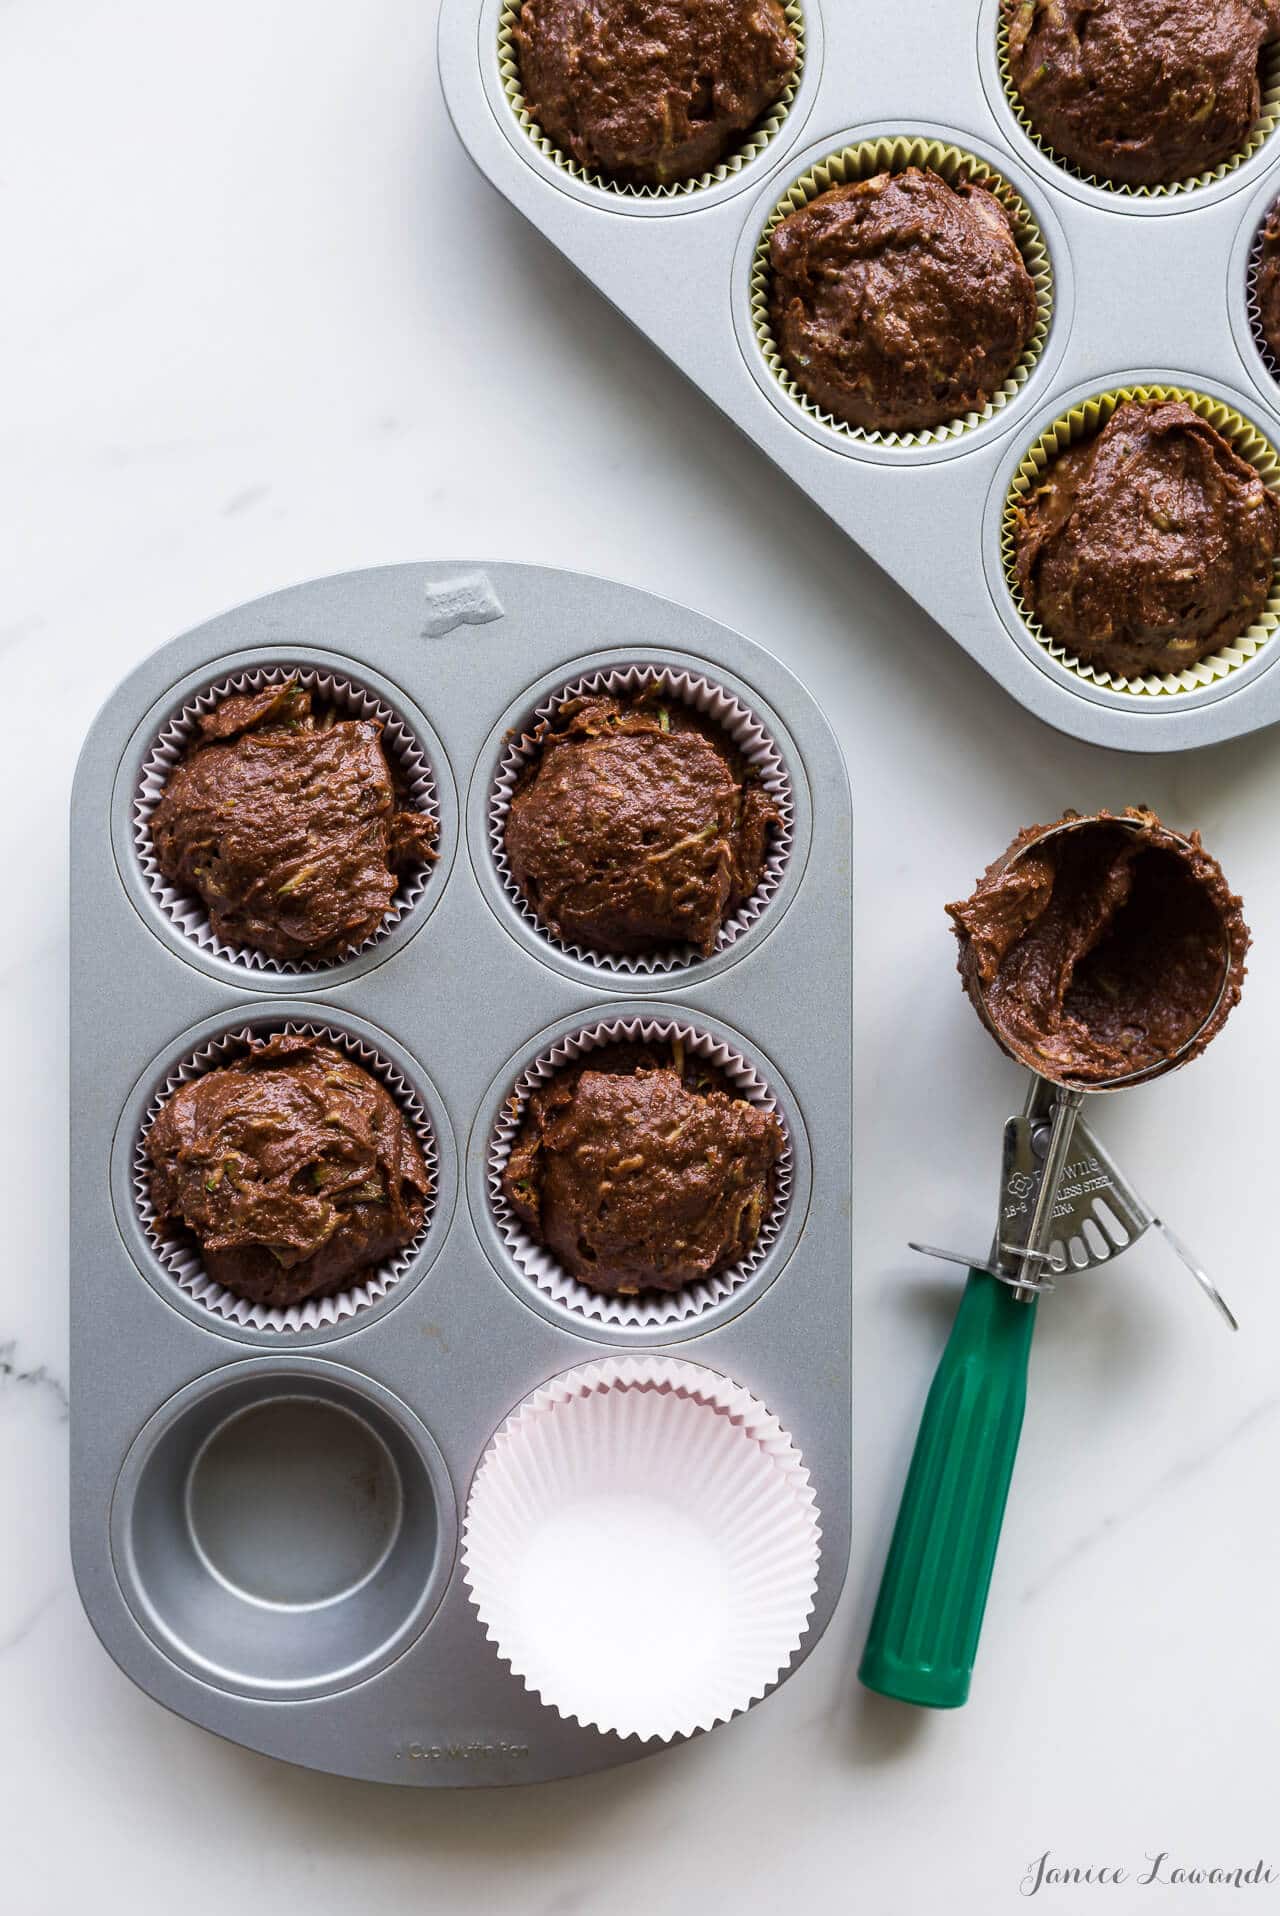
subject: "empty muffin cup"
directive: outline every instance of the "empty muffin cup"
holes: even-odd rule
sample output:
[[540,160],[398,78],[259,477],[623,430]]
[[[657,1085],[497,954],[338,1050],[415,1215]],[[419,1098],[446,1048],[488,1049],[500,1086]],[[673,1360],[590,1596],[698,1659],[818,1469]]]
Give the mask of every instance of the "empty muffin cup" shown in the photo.
[[[631,1017],[589,1025],[561,1038],[538,1055],[519,1075],[504,1102],[488,1146],[486,1170],[490,1205],[503,1243],[521,1276],[561,1309],[592,1324],[649,1330],[688,1325],[746,1287],[764,1265],[784,1226],[795,1181],[795,1156],[786,1115],[759,1069],[728,1043],[687,1022],[664,1018]],[[516,1213],[504,1191],[504,1175],[534,1089],[548,1085],[557,1075],[601,1048],[621,1044],[646,1045],[704,1059],[740,1097],[774,1115],[783,1129],[783,1152],[773,1168],[773,1202],[761,1220],[751,1250],[738,1263],[679,1290],[622,1295],[593,1290],[570,1274]]]
[[[439,1152],[434,1130],[421,1098],[402,1072],[365,1039],[338,1026],[294,1020],[268,1020],[238,1027],[213,1037],[174,1063],[150,1100],[134,1144],[131,1180],[138,1214],[146,1238],[166,1276],[189,1298],[224,1321],[252,1330],[296,1334],[332,1327],[385,1297],[412,1266],[428,1240],[439,1193]],[[169,1097],[203,1074],[236,1061],[250,1041],[279,1034],[317,1038],[338,1048],[385,1087],[410,1123],[432,1186],[425,1199],[422,1223],[412,1240],[383,1262],[358,1274],[359,1281],[339,1291],[284,1306],[268,1306],[237,1294],[208,1275],[197,1242],[191,1234],[167,1235],[158,1217],[151,1197],[151,1167],[147,1147],[149,1131]]]
[[1256,155],[1280,123],[1280,40],[1263,47],[1260,58],[1261,112],[1238,151],[1209,170],[1173,182],[1141,183],[1118,181],[1089,172],[1055,150],[1041,134],[1026,109],[1012,72],[1009,41],[1009,21],[1002,6],[996,1],[996,68],[1010,109],[1020,129],[1049,161],[1077,180],[1102,191],[1140,199],[1157,199],[1186,194],[1208,187],[1225,178]]
[[432,861],[404,872],[377,930],[337,958],[285,959],[254,948],[229,944],[215,932],[203,899],[174,885],[160,869],[151,832],[152,818],[171,776],[199,735],[199,725],[222,700],[294,681],[347,719],[373,721],[382,727],[382,747],[408,806],[438,822],[440,814],[437,784],[424,749],[405,719],[368,688],[332,670],[280,663],[235,672],[200,690],[168,719],[145,755],[133,801],[132,824],[136,857],[148,887],[165,918],[202,953],[228,960],[249,970],[284,976],[312,975],[352,959],[381,942],[419,904],[431,880]]
[[775,1416],[738,1384],[704,1367],[653,1356],[608,1359],[553,1378],[512,1413],[489,1445],[473,1483],[466,1512],[462,1557],[468,1594],[499,1656],[540,1700],[565,1718],[620,1736],[667,1741],[710,1728],[761,1698],[789,1666],[805,1638],[816,1592],[821,1533],[817,1501],[799,1450]]
[[124,1461],[111,1506],[112,1553],[124,1595],[139,1622],[175,1662],[202,1681],[242,1695],[283,1701],[334,1693],[368,1677],[393,1660],[428,1623],[452,1564],[457,1520],[447,1472],[432,1438],[410,1410],[383,1388],[334,1364],[254,1360],[212,1372],[179,1391],[147,1422]]
[[503,0],[499,17],[497,49],[499,75],[505,97],[519,126],[540,154],[573,179],[591,187],[624,197],[662,201],[682,198],[728,180],[763,153],[783,125],[800,85],[805,59],[805,15],[800,0],[785,0],[783,9],[789,31],[796,40],[797,52],[795,67],[783,93],[752,129],[742,135],[741,143],[713,168],[693,178],[671,181],[660,185],[617,180],[579,164],[562,151],[537,123],[524,95],[515,30],[524,0]]
[[773,804],[777,814],[758,884],[719,927],[715,956],[727,950],[764,915],[783,882],[794,843],[795,806],[790,776],[780,749],[759,717],[738,697],[698,673],[681,668],[637,664],[582,674],[542,699],[505,744],[489,798],[487,828],[492,859],[505,891],[527,926],[565,955],[618,976],[667,974],[699,963],[702,953],[687,944],[637,954],[606,953],[556,935],[545,925],[515,880],[506,849],[506,829],[514,794],[523,774],[538,761],[542,741],[540,734],[567,701],[595,695],[630,699],[659,686],[664,696],[714,722]]
[[[762,229],[752,261],[750,284],[751,310],[758,344],[768,369],[786,397],[826,428],[855,442],[884,447],[921,448],[944,443],[988,422],[1018,396],[1045,347],[1053,314],[1053,273],[1048,247],[1026,203],[1007,180],[975,155],[931,138],[904,135],[869,140],[832,153],[789,186]],[[775,228],[786,218],[828,191],[885,173],[901,173],[909,167],[931,170],[951,185],[973,184],[994,195],[1010,217],[1015,239],[1036,293],[1036,325],[1015,370],[982,409],[923,431],[874,431],[839,419],[812,400],[796,382],[781,355],[773,330],[771,314],[772,280],[770,245]]]
[[1259,475],[1273,493],[1280,493],[1280,455],[1268,439],[1232,407],[1195,390],[1145,384],[1112,389],[1095,395],[1057,418],[1029,447],[1017,466],[1002,508],[999,533],[1002,569],[1013,603],[1028,634],[1062,669],[1089,685],[1143,699],[1162,699],[1204,689],[1224,680],[1256,657],[1270,641],[1280,621],[1280,572],[1260,617],[1232,643],[1178,671],[1128,678],[1077,658],[1045,630],[1022,595],[1017,575],[1015,537],[1018,511],[1034,492],[1056,457],[1072,446],[1096,436],[1124,402],[1181,401],[1214,428]]

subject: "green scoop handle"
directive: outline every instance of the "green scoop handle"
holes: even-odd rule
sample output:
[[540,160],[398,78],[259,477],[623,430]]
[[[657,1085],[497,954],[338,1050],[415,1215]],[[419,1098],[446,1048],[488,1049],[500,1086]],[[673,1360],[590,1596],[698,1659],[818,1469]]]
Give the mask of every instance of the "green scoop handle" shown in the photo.
[[1028,1362],[1037,1302],[1016,1300],[1009,1287],[985,1273],[971,1269],[955,1323],[929,1393],[859,1673],[864,1686],[907,1703],[941,1709],[960,1707],[966,1702],[1024,1415]]

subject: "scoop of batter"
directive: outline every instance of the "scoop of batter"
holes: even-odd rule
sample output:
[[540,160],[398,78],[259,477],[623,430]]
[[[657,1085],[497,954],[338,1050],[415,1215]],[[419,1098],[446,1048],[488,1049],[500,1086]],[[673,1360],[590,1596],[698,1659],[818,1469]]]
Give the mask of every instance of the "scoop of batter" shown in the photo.
[[532,117],[558,148],[584,167],[625,183],[662,185],[697,177],[719,163],[780,97],[794,73],[798,49],[779,0],[524,0],[514,27],[522,89]]
[[1036,328],[1036,293],[1003,205],[983,187],[963,182],[953,185],[932,171],[912,167],[829,190],[780,221],[771,238],[771,324],[779,351],[794,380],[813,401],[847,423],[872,431],[929,429],[985,406],[1013,372]]
[[716,727],[655,689],[633,700],[596,696],[566,703],[545,731],[539,754],[514,792],[504,841],[513,877],[532,908],[555,935],[601,952],[636,953],[687,943],[710,956],[722,924],[759,886],[778,810]]
[[1029,826],[987,871],[970,899],[947,907],[961,945],[959,967],[967,991],[1011,1054],[1054,1081],[1094,1086],[1169,1063],[1188,1044],[1184,1059],[1199,1054],[1217,1033],[1240,996],[1249,937],[1240,899],[1231,893],[1218,863],[1204,851],[1197,834],[1187,841],[1167,830],[1152,812],[1129,809],[1121,819],[1103,813],[1065,834],[1057,826]]
[[570,1274],[595,1291],[622,1295],[677,1290],[737,1264],[750,1253],[773,1203],[775,1167],[785,1145],[781,1127],[775,1115],[734,1094],[724,1079],[695,1059],[612,1047],[592,1054],[588,1062],[562,1072],[532,1094],[503,1178],[504,1191],[513,1209]]
[[435,858],[436,821],[403,803],[383,747],[381,727],[372,721],[341,719],[293,680],[256,693],[224,699],[201,723],[198,740],[174,769],[152,816],[151,832],[157,863],[172,884],[203,899],[215,934],[230,945],[253,948],[285,960],[337,957],[359,945],[379,928],[405,872]]
[[1216,167],[1242,148],[1261,112],[1259,61],[1262,48],[1280,36],[1280,0],[1002,0],[1008,30],[1009,72],[1036,132],[1061,157],[1097,178],[1131,184],[1173,183]]
[[151,1196],[160,1235],[188,1235],[197,1242],[207,1274],[233,1292],[263,1306],[281,1307],[346,1288],[361,1271],[379,1265],[413,1239],[421,1228],[431,1184],[415,1135],[394,1099],[380,1082],[334,1046],[302,1036],[281,1035],[249,1044],[244,1058],[195,1078],[168,1097],[147,1136]]
[[1256,620],[1271,593],[1280,528],[1280,505],[1258,474],[1211,425],[1180,400],[1121,404],[1103,431],[1059,455],[1016,518],[1016,573],[1023,597],[1045,630],[1078,658],[1125,676],[1175,672],[1232,642]]

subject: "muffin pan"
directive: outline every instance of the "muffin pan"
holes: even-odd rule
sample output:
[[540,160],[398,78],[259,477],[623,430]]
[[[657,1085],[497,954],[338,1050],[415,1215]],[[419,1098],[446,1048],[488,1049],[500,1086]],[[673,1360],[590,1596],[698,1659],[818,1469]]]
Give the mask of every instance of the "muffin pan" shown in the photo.
[[[78,769],[72,813],[72,1552],[87,1614],[114,1659],[147,1693],[195,1722],[255,1749],[337,1774],[426,1786],[503,1784],[592,1771],[647,1754],[659,1744],[587,1726],[543,1702],[497,1653],[468,1591],[460,1544],[471,1484],[496,1432],[562,1376],[602,1360],[693,1365],[709,1402],[743,1391],[781,1426],[811,1483],[821,1541],[811,1611],[783,1681],[823,1634],[843,1581],[849,1541],[850,1017],[849,796],[840,750],[809,695],[763,650],[697,614],[609,582],[528,567],[435,564],[392,568],[310,583],[224,615],[156,652],[110,698],[91,731]],[[429,769],[440,831],[438,864],[387,934],[342,963],[290,974],[212,946],[150,883],[136,809],[159,741],[204,689],[241,675],[295,669],[336,676],[392,711]],[[754,722],[789,796],[787,846],[762,909],[709,958],[670,958],[659,971],[601,965],[546,938],[513,898],[493,860],[492,809],[505,758],[544,700],[585,674],[658,671],[710,689]],[[778,1207],[748,1267],[677,1313],[592,1308],[513,1243],[493,1190],[510,1094],[525,1074],[614,1028],[685,1035],[778,1109],[789,1142]],[[138,1144],[162,1087],[225,1056],[229,1038],[288,1027],[327,1030],[380,1076],[430,1142],[435,1190],[423,1233],[376,1282],[282,1319],[215,1295],[192,1258],[155,1242]]]
[[[512,107],[498,41],[503,0],[443,0],[438,51],[446,101],[462,142],[494,185],[1026,708],[1067,734],[1126,751],[1175,752],[1246,734],[1280,720],[1280,647],[1269,633],[1207,682],[1136,681],[1117,688],[1083,674],[1025,623],[1001,561],[1001,533],[1009,491],[1030,450],[1055,421],[1099,396],[1132,387],[1175,387],[1228,410],[1260,441],[1264,468],[1280,444],[1280,394],[1250,325],[1249,263],[1257,230],[1280,189],[1280,132],[1272,122],[1280,91],[1280,49],[1265,61],[1266,116],[1237,162],[1171,192],[1132,192],[1086,180],[1054,160],[1021,125],[1001,75],[997,48],[998,0],[967,8],[907,0],[878,25],[857,9],[804,0],[805,56],[795,95],[770,140],[725,176],[673,197],[630,197],[578,178],[532,138]],[[1020,201],[1048,259],[1052,282],[1043,341],[1016,388],[950,433],[895,437],[852,433],[800,401],[779,373],[761,317],[760,240],[781,205],[812,175],[858,165],[852,151],[878,143],[901,154],[939,147],[997,175]]]

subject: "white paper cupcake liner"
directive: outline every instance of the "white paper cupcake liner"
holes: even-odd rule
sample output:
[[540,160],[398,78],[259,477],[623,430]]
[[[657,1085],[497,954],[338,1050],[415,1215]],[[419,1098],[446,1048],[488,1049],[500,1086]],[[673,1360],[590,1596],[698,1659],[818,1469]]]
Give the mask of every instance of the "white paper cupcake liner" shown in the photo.
[[[794,1154],[785,1116],[756,1067],[732,1047],[683,1021],[637,1017],[597,1023],[557,1040],[522,1072],[505,1102],[487,1153],[487,1179],[493,1214],[506,1247],[523,1276],[557,1305],[596,1324],[658,1330],[676,1324],[685,1326],[741,1289],[762,1265],[785,1220],[794,1181]],[[533,1088],[548,1083],[559,1071],[604,1046],[620,1043],[669,1045],[678,1039],[688,1051],[712,1064],[750,1102],[774,1113],[784,1130],[784,1150],[775,1168],[775,1199],[749,1256],[724,1272],[670,1294],[655,1292],[626,1297],[596,1293],[565,1272],[548,1248],[535,1239],[507,1202],[501,1181]]]
[[138,861],[150,890],[168,921],[200,950],[250,969],[286,976],[311,975],[348,961],[381,941],[419,903],[429,883],[433,867],[431,861],[403,877],[376,932],[338,959],[282,960],[255,949],[227,944],[216,935],[202,900],[171,885],[159,869],[151,836],[151,818],[174,768],[197,737],[198,723],[223,699],[293,680],[351,718],[370,720],[383,726],[383,749],[398,774],[413,808],[439,821],[438,789],[424,749],[405,720],[380,698],[359,683],[334,672],[281,663],[238,672],[205,687],[168,720],[146,755],[133,802],[133,832]]
[[[439,1156],[434,1132],[421,1100],[403,1074],[378,1051],[351,1032],[319,1022],[264,1020],[221,1033],[175,1063],[149,1103],[135,1144],[132,1175],[137,1207],[146,1237],[163,1269],[185,1294],[217,1316],[240,1327],[291,1334],[331,1327],[386,1296],[414,1261],[429,1234],[438,1194]],[[423,1223],[417,1235],[391,1259],[361,1276],[361,1282],[349,1289],[282,1308],[261,1305],[239,1296],[209,1277],[192,1242],[162,1236],[151,1197],[146,1139],[165,1101],[183,1085],[239,1055],[248,1040],[282,1034],[319,1038],[336,1046],[383,1083],[412,1124],[433,1187],[425,1202]]]
[[821,1546],[820,1512],[801,1453],[776,1417],[741,1386],[702,1367],[653,1355],[594,1362],[551,1380],[513,1411],[490,1444],[473,1482],[464,1525],[462,1556],[467,1594],[499,1656],[534,1695],[563,1717],[618,1736],[665,1741],[709,1729],[758,1701],[787,1669],[803,1643],[813,1611]]
[[488,816],[490,850],[503,886],[523,919],[544,941],[572,958],[617,975],[652,976],[686,968],[702,961],[700,951],[687,944],[635,956],[599,952],[552,934],[523,895],[510,868],[505,845],[506,823],[516,785],[525,768],[537,760],[542,744],[540,730],[568,700],[591,695],[632,697],[658,684],[673,700],[711,719],[722,730],[778,808],[779,820],[772,831],[764,869],[755,891],[720,928],[715,947],[717,955],[727,949],[762,916],[784,879],[793,844],[795,803],[791,782],[782,753],[759,718],[733,694],[696,673],[650,665],[633,665],[585,674],[557,689],[538,704],[506,746],[490,796]]
[[1265,226],[1275,208],[1274,201],[1267,206],[1257,227],[1248,257],[1246,288],[1246,308],[1249,325],[1257,350],[1265,368],[1272,379],[1280,383],[1280,367],[1266,339],[1257,294],[1257,279],[1262,262]]

